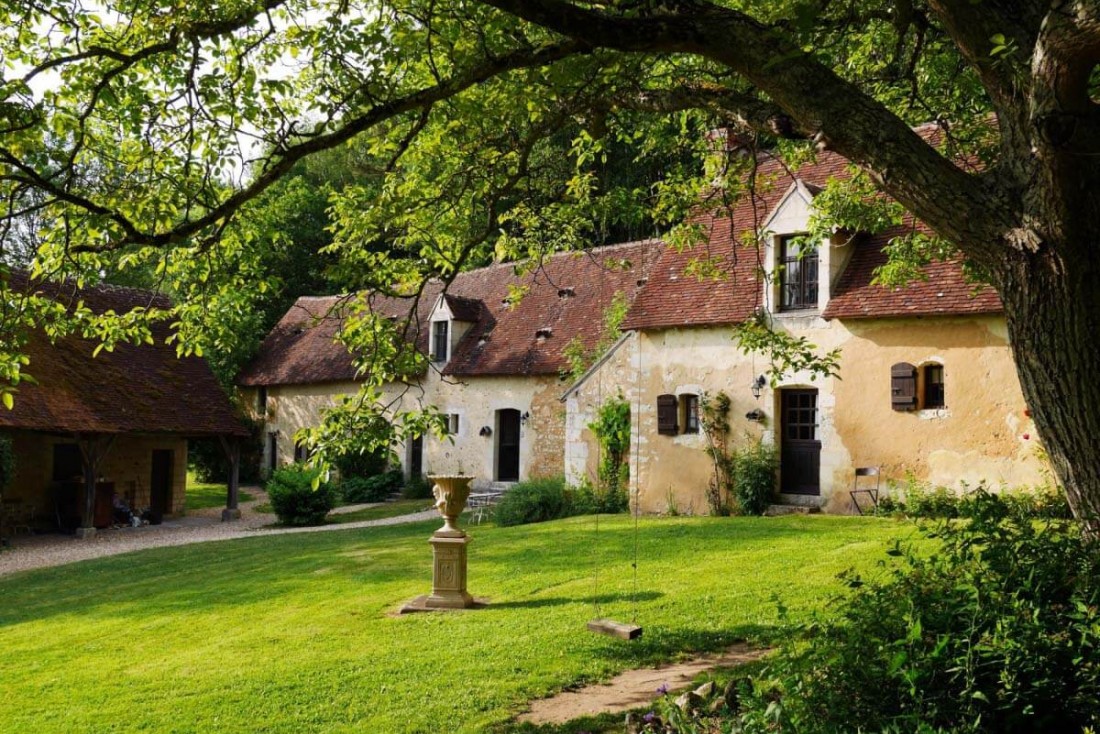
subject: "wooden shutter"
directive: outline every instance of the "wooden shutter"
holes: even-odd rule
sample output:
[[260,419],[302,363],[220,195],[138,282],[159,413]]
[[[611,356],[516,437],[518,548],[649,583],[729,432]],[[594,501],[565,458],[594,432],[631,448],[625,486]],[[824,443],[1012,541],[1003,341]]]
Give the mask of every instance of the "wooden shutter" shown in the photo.
[[678,432],[678,402],[675,395],[667,394],[657,396],[658,433],[665,435],[676,435]]
[[891,368],[891,396],[892,408],[896,411],[911,411],[917,408],[917,394],[916,385],[917,369],[910,363],[896,363]]

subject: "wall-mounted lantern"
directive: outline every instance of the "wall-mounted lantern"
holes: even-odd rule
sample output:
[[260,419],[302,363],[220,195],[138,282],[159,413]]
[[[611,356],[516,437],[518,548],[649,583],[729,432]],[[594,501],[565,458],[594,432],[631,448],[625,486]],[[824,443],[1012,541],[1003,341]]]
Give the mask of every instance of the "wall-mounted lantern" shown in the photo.
[[480,428],[479,433],[480,436],[487,437],[492,435],[492,428],[489,426],[484,426]]
[[752,381],[750,388],[754,399],[759,399],[766,384],[766,379],[764,375],[760,375]]
[[753,422],[763,422],[765,415],[763,411],[757,408],[745,414],[746,419]]
[[520,420],[521,424],[525,426],[527,424],[530,417],[530,412],[526,411],[521,415]]

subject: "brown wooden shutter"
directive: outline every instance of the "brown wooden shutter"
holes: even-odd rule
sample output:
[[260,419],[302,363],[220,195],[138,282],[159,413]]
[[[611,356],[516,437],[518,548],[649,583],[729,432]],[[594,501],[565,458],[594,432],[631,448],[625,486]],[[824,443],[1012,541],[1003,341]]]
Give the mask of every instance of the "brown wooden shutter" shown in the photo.
[[676,435],[678,432],[678,402],[675,395],[667,394],[657,396],[658,433],[665,435]]
[[911,411],[916,409],[917,405],[917,369],[910,363],[896,363],[891,368],[891,397],[892,408],[897,411]]

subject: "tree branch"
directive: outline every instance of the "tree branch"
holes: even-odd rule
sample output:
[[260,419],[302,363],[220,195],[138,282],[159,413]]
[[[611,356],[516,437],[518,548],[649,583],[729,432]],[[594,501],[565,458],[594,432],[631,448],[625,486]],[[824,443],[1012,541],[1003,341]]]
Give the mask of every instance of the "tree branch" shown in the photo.
[[[969,256],[988,262],[999,246],[1000,235],[1015,223],[1015,214],[994,173],[968,174],[941,155],[906,124],[883,105],[811,57],[779,30],[761,23],[743,13],[699,0],[679,0],[670,10],[643,17],[632,17],[581,8],[563,0],[482,0],[493,7],[592,46],[636,52],[687,53],[711,59],[738,73],[766,94],[804,130],[815,131],[823,142],[869,172],[879,186],[945,237],[957,243]],[[959,209],[971,212],[969,217],[958,217]]]

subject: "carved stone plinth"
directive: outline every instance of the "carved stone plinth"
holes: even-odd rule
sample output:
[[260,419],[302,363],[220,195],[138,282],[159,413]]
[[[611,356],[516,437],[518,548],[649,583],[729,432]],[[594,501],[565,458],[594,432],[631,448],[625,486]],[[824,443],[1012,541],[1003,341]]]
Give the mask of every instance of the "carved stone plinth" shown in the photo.
[[458,537],[442,537],[434,536],[428,540],[433,550],[433,585],[432,592],[423,603],[429,608],[450,609],[468,608],[473,606],[474,600],[467,591],[467,547],[471,540],[468,536]]
[[473,477],[465,476],[428,476],[434,485],[433,490],[437,508],[444,519],[444,526],[436,531],[429,540],[433,550],[433,586],[431,594],[418,597],[404,605],[400,610],[401,614],[436,610],[465,609],[485,606],[484,600],[477,601],[467,591],[467,547],[471,540],[464,531],[457,527],[457,519],[465,507]]

